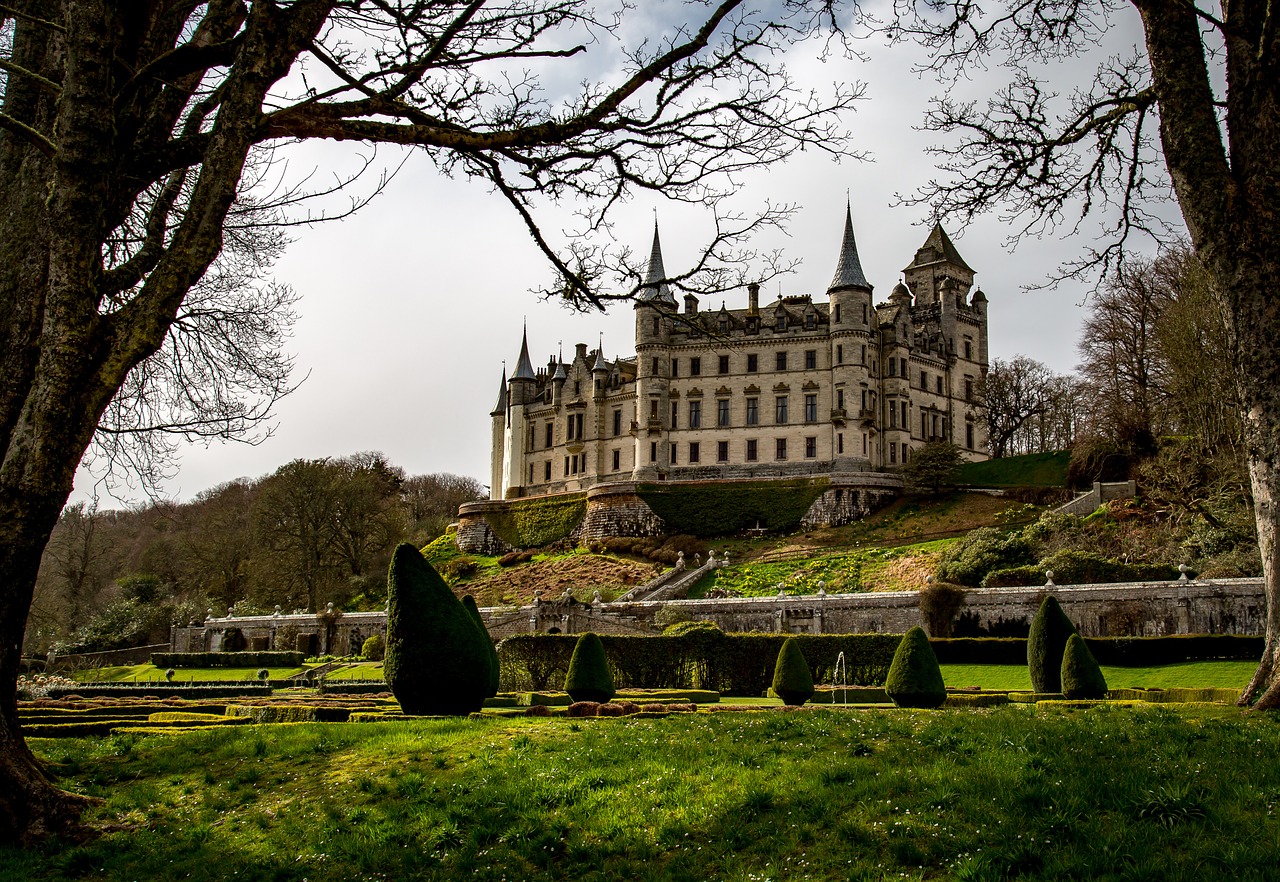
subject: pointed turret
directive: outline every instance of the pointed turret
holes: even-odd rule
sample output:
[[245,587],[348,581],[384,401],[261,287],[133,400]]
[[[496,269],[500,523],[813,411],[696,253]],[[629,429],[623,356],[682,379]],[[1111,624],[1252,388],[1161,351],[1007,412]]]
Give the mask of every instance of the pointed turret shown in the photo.
[[636,298],[636,303],[649,302],[659,303],[673,307],[677,305],[669,286],[664,280],[666,276],[661,249],[658,226],[655,219],[654,235],[649,262],[642,288]]
[[975,272],[967,264],[959,254],[956,248],[940,224],[936,222],[924,244],[918,250],[912,263],[904,271],[936,263],[945,263],[971,274]]
[[610,368],[603,354],[602,342],[597,351],[595,361],[591,372],[602,372],[607,373]]
[[504,364],[499,394],[495,408],[491,412],[491,416],[495,416],[504,415],[508,406],[508,383],[505,366]]
[[527,337],[527,327],[522,335],[522,343],[516,369],[511,379],[514,380],[536,380],[536,376],[533,370],[528,350]]
[[867,281],[859,259],[851,216],[851,206],[847,205],[845,229],[836,271],[828,291],[859,288],[871,291],[872,287]]

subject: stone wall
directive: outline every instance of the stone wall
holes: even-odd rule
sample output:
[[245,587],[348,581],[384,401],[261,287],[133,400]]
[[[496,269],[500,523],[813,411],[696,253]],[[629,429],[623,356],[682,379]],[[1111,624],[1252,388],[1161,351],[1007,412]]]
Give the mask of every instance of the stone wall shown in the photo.
[[1116,499],[1133,498],[1136,494],[1136,483],[1132,481],[1109,483],[1095,482],[1090,490],[1081,494],[1055,510],[1055,512],[1069,514],[1082,517],[1091,513],[1104,503]]
[[799,525],[802,530],[847,524],[861,519],[891,503],[901,490],[901,481],[895,476],[877,476],[868,475],[855,479],[833,478],[830,486],[811,506]]
[[[520,633],[658,633],[653,617],[669,604],[688,612],[690,618],[710,620],[729,632],[814,633],[900,633],[923,623],[918,592],[873,593],[611,603],[556,600],[522,607],[488,608],[480,610],[494,640]],[[1261,635],[1265,628],[1265,603],[1261,578],[1036,587],[977,589],[967,592],[961,614],[973,614],[981,626],[1031,619],[1046,593],[1052,593],[1084,636],[1155,636],[1196,633]],[[227,628],[239,628],[257,649],[294,649],[277,643],[280,634],[314,635],[315,653],[357,654],[364,639],[374,633],[385,634],[384,612],[339,614],[332,622],[312,614],[212,619],[173,630],[173,651],[218,651]]]

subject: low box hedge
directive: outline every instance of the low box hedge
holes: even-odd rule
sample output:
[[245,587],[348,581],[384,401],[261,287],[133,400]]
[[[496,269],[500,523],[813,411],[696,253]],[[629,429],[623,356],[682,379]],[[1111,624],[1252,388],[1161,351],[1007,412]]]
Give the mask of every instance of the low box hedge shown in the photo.
[[203,683],[199,685],[164,683],[142,683],[131,685],[118,684],[108,685],[78,685],[74,687],[56,688],[49,690],[49,698],[59,698],[71,696],[91,697],[138,697],[160,699],[167,696],[188,699],[198,699],[261,696],[269,696],[272,690],[270,686],[252,681],[230,683]]
[[1108,698],[1119,700],[1139,700],[1149,702],[1204,703],[1235,704],[1239,699],[1240,693],[1239,689],[1208,687],[1204,688],[1182,687],[1164,689],[1120,688],[1109,690],[1107,694]]
[[848,687],[817,687],[813,696],[808,700],[807,704],[887,704],[892,702],[882,686],[852,686]]
[[346,707],[303,705],[232,705],[227,707],[226,714],[231,717],[246,717],[257,723],[330,722],[348,722],[353,709]]
[[270,668],[301,667],[304,661],[304,653],[296,651],[242,651],[240,652],[211,652],[155,653],[151,655],[151,663],[158,668]]
[[967,693],[949,692],[942,707],[988,707],[1006,705],[1010,703],[1010,696],[1006,693]]
[[1064,695],[1060,693],[1009,692],[1007,697],[1011,703],[1020,704],[1036,704],[1042,701],[1057,700],[1061,700],[1066,699]]
[[333,695],[362,695],[386,693],[390,693],[390,688],[385,681],[329,681],[325,680],[316,685],[317,690],[320,694]]

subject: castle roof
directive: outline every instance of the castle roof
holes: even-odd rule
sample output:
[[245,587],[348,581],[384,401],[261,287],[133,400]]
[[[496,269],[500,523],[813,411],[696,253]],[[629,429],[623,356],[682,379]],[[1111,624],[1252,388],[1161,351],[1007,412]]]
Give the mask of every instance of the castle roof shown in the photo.
[[913,261],[906,270],[937,263],[945,262],[972,273],[972,268],[967,265],[940,224],[936,222],[924,244],[917,251]]
[[504,365],[498,398],[494,409],[490,415],[495,416],[505,414],[508,404],[508,384],[505,366]]
[[675,307],[677,304],[668,284],[664,280],[666,276],[661,249],[658,227],[655,219],[654,235],[649,262],[642,288],[636,296],[636,303],[649,302],[654,302]]
[[532,366],[528,351],[527,336],[527,328],[522,335],[522,342],[516,370],[511,379],[514,380],[536,380],[536,376]]
[[872,287],[868,282],[862,269],[857,249],[851,217],[851,208],[847,203],[845,230],[837,267],[829,291],[848,288],[861,288],[871,291]]
[[609,366],[603,354],[603,348],[601,344],[596,353],[596,358],[592,370],[593,372],[598,371],[603,371],[607,372],[609,370]]

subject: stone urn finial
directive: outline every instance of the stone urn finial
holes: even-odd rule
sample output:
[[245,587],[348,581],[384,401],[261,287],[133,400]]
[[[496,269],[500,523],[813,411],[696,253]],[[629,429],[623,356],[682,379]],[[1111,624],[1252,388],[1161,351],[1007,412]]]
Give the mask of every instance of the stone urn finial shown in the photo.
[[1046,587],[1050,586],[1054,586],[1054,580],[1053,582],[1054,572],[1051,570],[1045,571],[1046,580]]

